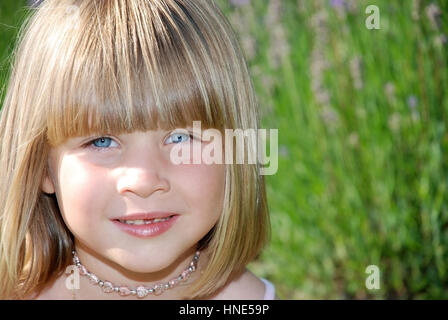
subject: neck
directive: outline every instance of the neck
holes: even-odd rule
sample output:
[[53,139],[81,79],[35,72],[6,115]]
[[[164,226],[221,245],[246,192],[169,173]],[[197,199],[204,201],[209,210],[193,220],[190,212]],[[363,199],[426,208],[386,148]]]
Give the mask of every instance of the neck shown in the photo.
[[[108,281],[115,286],[125,287],[134,290],[141,286],[148,288],[160,288],[159,284],[167,284],[171,282],[172,285],[162,290],[158,290],[144,296],[146,300],[181,299],[188,299],[186,292],[189,286],[199,277],[205,257],[202,255],[195,265],[194,271],[187,272],[186,279],[176,281],[172,281],[187,270],[194,258],[196,251],[194,247],[186,251],[174,262],[167,267],[154,272],[144,273],[128,270],[119,265],[96,254],[86,247],[77,242],[75,249],[81,263],[90,273],[95,274],[101,281]],[[102,287],[103,283],[97,284],[93,284],[89,276],[80,275],[79,289],[74,289],[72,293],[75,299],[115,299],[119,300],[126,299],[140,299],[136,293],[125,296],[120,295],[119,292],[114,292],[106,293]]]

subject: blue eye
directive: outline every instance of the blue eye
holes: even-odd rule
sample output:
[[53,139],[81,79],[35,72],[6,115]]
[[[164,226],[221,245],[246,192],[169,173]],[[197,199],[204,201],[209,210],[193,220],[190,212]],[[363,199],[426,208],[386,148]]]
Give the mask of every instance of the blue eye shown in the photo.
[[105,149],[109,148],[111,144],[114,140],[108,137],[99,137],[99,138],[92,140],[86,144],[88,145],[86,146],[91,146],[96,149]]
[[172,137],[175,137],[175,139],[171,139],[171,140],[175,140],[173,142],[177,144],[178,143],[186,141],[185,138],[183,141],[179,141],[182,140],[182,136],[185,137],[187,137],[189,139],[193,139],[193,135],[191,134],[178,133],[174,133],[166,140],[170,140],[171,136]]

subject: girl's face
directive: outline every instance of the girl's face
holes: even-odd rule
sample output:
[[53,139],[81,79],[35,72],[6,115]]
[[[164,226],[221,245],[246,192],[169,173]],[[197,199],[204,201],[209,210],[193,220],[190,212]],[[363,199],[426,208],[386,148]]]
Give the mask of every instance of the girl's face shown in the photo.
[[[48,158],[49,174],[42,182],[42,190],[47,193],[56,193],[58,204],[65,222],[78,243],[82,244],[99,257],[115,263],[130,271],[147,273],[159,271],[175,262],[182,254],[194,247],[197,242],[209,232],[218,220],[221,213],[224,194],[225,176],[225,166],[216,164],[174,164],[170,159],[170,151],[176,143],[193,144],[193,138],[175,131],[153,131],[137,132],[115,136],[76,137],[51,150]],[[143,236],[133,235],[123,230],[123,223],[117,221],[118,218],[127,217],[135,213],[146,213],[155,211],[171,212],[178,215],[168,229],[157,235]],[[146,228],[134,225],[130,228]],[[203,149],[207,142],[202,142]]]

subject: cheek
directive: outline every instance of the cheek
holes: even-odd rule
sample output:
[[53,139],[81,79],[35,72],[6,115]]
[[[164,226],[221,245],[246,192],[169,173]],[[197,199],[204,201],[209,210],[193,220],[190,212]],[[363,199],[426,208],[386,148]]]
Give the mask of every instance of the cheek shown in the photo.
[[78,160],[67,157],[61,162],[60,170],[58,203],[65,220],[69,226],[81,225],[88,228],[89,222],[96,216],[92,213],[100,213],[102,205],[101,195],[104,191],[105,183],[100,169],[88,166]]
[[189,207],[195,209],[196,214],[203,216],[204,219],[212,219],[217,220],[222,210],[222,204],[224,196],[225,172],[225,165],[208,165],[202,164],[200,165],[186,165],[179,169],[179,182],[185,195],[188,200]]

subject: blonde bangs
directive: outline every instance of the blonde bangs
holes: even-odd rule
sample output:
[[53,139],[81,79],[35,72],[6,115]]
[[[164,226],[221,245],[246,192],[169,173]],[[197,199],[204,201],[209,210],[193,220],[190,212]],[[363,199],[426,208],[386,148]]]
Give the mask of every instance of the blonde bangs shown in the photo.
[[[50,145],[55,146],[74,136],[83,136],[95,133],[119,133],[192,126],[193,120],[200,120],[203,128],[224,129],[226,117],[223,97],[216,91],[224,84],[214,76],[210,48],[204,36],[191,15],[180,2],[170,1],[142,2],[137,6],[135,1],[128,1],[128,6],[113,5],[114,1],[80,1],[78,24],[58,39],[59,54],[63,59],[46,70],[47,86],[43,88],[49,100],[44,105],[47,118],[47,137]],[[95,13],[95,19],[88,16]],[[114,11],[121,7],[120,13]],[[60,14],[66,14],[66,8]]]

